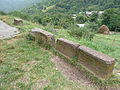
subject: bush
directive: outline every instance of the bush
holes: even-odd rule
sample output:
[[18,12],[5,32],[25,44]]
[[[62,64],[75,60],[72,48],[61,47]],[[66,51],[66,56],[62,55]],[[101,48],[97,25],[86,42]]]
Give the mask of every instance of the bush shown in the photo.
[[31,17],[28,15],[24,13],[17,11],[15,11],[8,14],[18,17],[19,17],[26,20],[31,20]]
[[89,21],[92,22],[96,22],[97,24],[98,18],[98,12],[94,12],[92,16],[89,17]]
[[86,16],[82,15],[78,15],[76,19],[77,23],[81,24],[85,23],[88,19]]
[[98,24],[97,24],[94,22],[90,22],[86,24],[87,28],[90,28],[92,32],[97,32],[98,30]]
[[49,23],[49,25],[48,23],[46,27],[44,27],[44,31],[45,30],[49,32],[52,32],[54,28],[54,25]]
[[0,10],[0,15],[7,15],[5,12],[1,11]]
[[103,24],[107,25],[110,29],[110,30],[115,31],[120,31],[120,10],[119,9],[111,8],[113,9],[109,9],[105,11],[102,18],[103,18],[102,23]]
[[80,27],[74,26],[74,30],[73,27],[70,27],[68,33],[72,36],[78,37],[79,38],[83,38],[88,40],[92,40],[94,36],[94,32],[92,32],[92,30],[90,28],[86,27],[78,28]]

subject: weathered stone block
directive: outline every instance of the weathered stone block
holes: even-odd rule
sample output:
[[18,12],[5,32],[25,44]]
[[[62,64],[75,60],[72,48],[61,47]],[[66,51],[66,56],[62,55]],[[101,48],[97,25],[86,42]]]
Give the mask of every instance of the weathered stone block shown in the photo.
[[16,25],[23,24],[23,20],[21,19],[15,18],[14,21],[15,26]]
[[75,43],[71,41],[61,38],[57,40],[56,45],[56,49],[64,55],[69,58],[77,57],[77,49],[80,45],[77,43]]
[[43,43],[51,46],[55,46],[55,39],[53,34],[44,30],[37,28],[34,29],[33,28],[30,34],[34,37],[35,37],[35,41],[36,40]]
[[91,72],[102,78],[107,78],[111,76],[114,68],[115,63],[115,59],[108,56],[104,54],[100,53],[85,46],[80,46],[78,49],[78,61],[87,68],[91,71],[93,71]]

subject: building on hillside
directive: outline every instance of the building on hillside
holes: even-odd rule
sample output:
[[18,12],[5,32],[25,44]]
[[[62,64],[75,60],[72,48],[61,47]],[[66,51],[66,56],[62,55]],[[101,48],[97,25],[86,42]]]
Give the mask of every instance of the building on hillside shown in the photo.
[[99,11],[99,13],[97,14],[101,15],[105,12],[103,11]]
[[85,14],[88,18],[89,17],[93,15],[93,12],[87,11],[86,10]]
[[98,15],[101,15],[105,12],[103,11],[86,11],[85,14],[88,18],[89,17],[93,15],[93,13],[98,13]]
[[85,27],[85,24],[77,24],[77,26],[81,28],[81,27]]

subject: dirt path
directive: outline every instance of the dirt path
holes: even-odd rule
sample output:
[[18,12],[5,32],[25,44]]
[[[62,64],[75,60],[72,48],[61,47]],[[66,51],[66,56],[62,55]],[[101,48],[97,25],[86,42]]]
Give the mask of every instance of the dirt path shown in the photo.
[[85,90],[120,90],[120,88],[116,87],[112,87],[108,86],[109,87],[105,86],[107,87],[99,87],[94,85],[89,78],[86,77],[84,72],[81,71],[74,66],[70,64],[64,60],[57,56],[53,56],[51,60],[52,60],[52,61],[55,65],[57,70],[59,70],[62,74],[62,75],[70,80],[73,80],[71,81],[76,82],[88,88]]
[[57,56],[53,56],[52,59],[52,61],[55,65],[57,70],[58,69],[67,79],[68,77],[68,79],[81,84],[89,87],[93,87],[93,85],[89,79],[85,77],[84,73],[83,73],[73,66],[68,63],[64,60],[63,60]]
[[0,21],[0,39],[7,39],[15,36],[20,33],[17,28],[13,27],[10,26],[2,21]]

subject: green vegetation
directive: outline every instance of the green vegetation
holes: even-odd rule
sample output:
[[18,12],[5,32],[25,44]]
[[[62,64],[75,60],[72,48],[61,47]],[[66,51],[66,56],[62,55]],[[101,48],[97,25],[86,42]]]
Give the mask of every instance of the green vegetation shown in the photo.
[[6,13],[2,11],[0,11],[0,15],[6,15]]
[[[75,14],[77,15],[76,21],[75,22],[81,24],[79,23],[91,22],[95,22],[99,26],[103,24],[105,24],[111,29],[109,30],[115,31],[119,31],[119,28],[120,24],[116,22],[120,21],[119,20],[119,16],[120,12],[119,10],[120,6],[119,0],[44,0],[40,3],[38,3],[32,6],[22,10],[22,12],[15,11],[10,13],[10,14],[15,16],[20,17],[23,19],[29,20],[33,22],[36,22],[45,26],[48,24],[50,24],[54,25],[55,28],[69,28],[74,22],[74,20],[72,19],[72,15]],[[86,11],[103,11],[106,10],[104,14],[103,15],[102,17],[99,17],[98,13],[93,13],[93,15],[89,17],[86,17],[85,14]],[[39,2],[36,0],[35,0],[35,2]],[[106,9],[110,9],[110,10],[108,10]],[[13,2],[15,1],[10,1]],[[33,1],[28,1],[31,2]],[[115,8],[113,9],[110,8]],[[25,6],[27,6],[26,4]],[[113,23],[114,22],[116,23]]]
[[[2,62],[0,66],[0,75],[2,78],[0,81],[1,84],[0,89],[17,88],[24,89],[22,88],[30,89],[34,88],[37,83],[40,80],[47,81],[47,85],[41,87],[39,88],[45,89],[47,89],[46,88],[51,90],[59,88],[60,89],[72,89],[70,88],[79,89],[83,89],[81,90],[87,89],[83,86],[82,86],[79,84],[71,81],[62,76],[60,72],[57,70],[55,68],[54,64],[50,61],[51,59],[52,54],[46,50],[44,52],[43,48],[42,48],[35,43],[32,42],[25,39],[26,37],[26,33],[28,33],[31,29],[36,27],[40,28],[44,28],[42,29],[47,30],[55,34],[56,36],[56,38],[61,38],[60,37],[80,43],[80,45],[85,45],[98,51],[106,54],[111,56],[115,58],[117,58],[117,63],[116,63],[114,75],[109,79],[104,81],[99,80],[91,74],[87,72],[86,71],[86,76],[90,78],[95,85],[100,86],[107,86],[118,87],[120,84],[120,76],[118,75],[117,74],[120,68],[119,66],[120,64],[120,54],[119,56],[120,50],[119,52],[120,46],[119,48],[120,42],[120,36],[119,34],[107,35],[103,35],[95,34],[94,38],[90,41],[83,38],[71,36],[68,32],[67,30],[63,29],[61,31],[61,29],[57,31],[57,35],[55,32],[52,32],[53,28],[51,25],[49,26],[44,27],[38,24],[33,23],[26,21],[25,20],[23,25],[14,25],[10,22],[12,22],[14,18],[13,16],[0,16],[0,19],[13,26],[17,27],[21,31],[23,35],[15,39],[17,40],[11,40],[1,41],[1,45],[0,47],[2,58],[0,58]],[[71,62],[69,63],[76,64],[75,62]],[[78,65],[78,68],[82,67]],[[30,64],[31,62],[32,64],[32,65]]]
[[103,15],[103,19],[102,24],[103,24],[107,25],[110,29],[112,31],[120,31],[120,9],[110,9],[106,10],[106,11]]
[[92,11],[96,10],[95,11],[99,10],[103,10],[111,8],[118,8],[120,7],[120,3],[119,0],[45,0],[41,3],[38,3],[38,4],[30,8],[28,8],[29,11],[41,9],[45,9],[43,10],[47,9],[47,7],[54,5],[54,7],[52,7],[52,8],[47,11],[51,13],[56,13],[54,12],[58,13],[59,12],[64,13],[68,12],[66,13],[73,13],[71,14],[76,13],[78,13],[82,11]]
[[[112,8],[119,8],[120,6],[119,0],[46,0],[41,3],[39,3],[31,7],[27,8],[21,11],[28,14],[32,16],[32,20],[35,21],[39,22],[41,24],[45,25],[49,23],[59,27],[68,28],[73,23],[72,16],[74,14],[78,15],[77,16],[76,22],[79,23],[84,23],[88,21],[92,22],[96,22],[98,25],[105,24],[107,23],[104,23],[106,20],[104,16],[103,17],[103,18],[99,18],[99,17],[98,14],[99,13],[95,13],[90,17],[86,17],[85,14],[86,11],[102,11]],[[103,19],[104,22],[101,23],[100,20]],[[119,15],[119,10],[117,14]],[[109,14],[107,11],[105,12]],[[116,18],[113,19],[117,20]],[[99,22],[98,23],[98,18],[99,20]],[[114,11],[113,13],[115,13]],[[111,25],[107,25],[109,26]],[[108,27],[110,28],[112,27]],[[118,17],[119,19],[119,16]]]
[[76,26],[71,26],[69,30],[68,29],[68,33],[72,36],[74,36],[78,38],[83,38],[88,40],[92,40],[94,36],[94,34],[96,33],[92,32],[93,31],[89,29],[91,28],[85,27],[80,28]]
[[18,17],[19,17],[26,20],[30,20],[31,17],[28,15],[24,13],[17,11],[15,11],[8,14]]
[[[98,29],[101,25],[105,24],[109,27],[111,31],[120,31],[120,4],[119,0],[45,0],[32,6],[24,9],[21,11],[14,11],[7,14],[3,12],[0,12],[0,19],[10,25],[18,28],[22,34],[21,36],[12,40],[0,40],[0,89],[4,90],[7,89],[19,88],[20,89],[32,89],[38,85],[39,81],[40,81],[46,84],[39,88],[41,88],[46,90],[67,89],[82,89],[82,90],[86,89],[85,87],[77,83],[71,81],[62,76],[62,75],[55,67],[51,60],[53,54],[50,52],[39,46],[35,43],[32,42],[25,39],[29,31],[34,28],[41,28],[48,31],[52,33],[57,37],[55,38],[65,38],[73,41],[86,46],[93,49],[106,54],[114,58],[116,58],[116,63],[114,73],[112,77],[110,79],[106,80],[100,80],[88,72],[84,71],[84,69],[82,69],[81,65],[77,65],[79,69],[80,67],[86,74],[86,76],[90,78],[93,83],[94,84],[98,86],[109,86],[113,87],[120,86],[120,76],[118,75],[120,68],[120,34],[118,33],[113,34],[109,35],[105,35],[97,34]],[[13,21],[15,17],[20,18],[22,18],[24,23],[21,25],[15,25],[14,26]],[[92,15],[88,16],[84,13],[87,11],[94,11]],[[76,24],[85,24],[85,27],[77,27]],[[75,65],[77,64],[76,60],[73,60],[73,62],[68,62]],[[100,15],[98,11],[104,11],[104,13]],[[92,88],[89,89],[93,90]]]
[[6,43],[11,41],[4,41],[2,44],[5,46],[0,46],[3,50],[2,52],[4,53],[4,60],[0,65],[0,78],[1,76],[0,83],[0,88],[1,90],[14,89],[43,89],[47,90],[60,89],[70,89],[74,88],[79,89],[85,89],[85,87],[71,81],[62,76],[60,72],[57,70],[56,69],[54,65],[51,61],[51,56],[52,56],[49,52],[44,50],[35,44],[25,39],[25,37],[21,37],[23,38],[18,38],[17,41],[13,42],[11,43],[13,44],[8,44]]
[[85,15],[79,14],[78,15],[76,18],[76,21],[77,23],[82,24],[86,22],[87,20],[88,22],[88,19]]
[[[10,22],[13,22],[14,16],[0,16],[0,20],[2,20],[12,26],[15,26],[16,27],[23,33],[30,31],[33,28],[41,28],[50,32],[51,32],[56,35],[57,38],[62,38],[60,37],[64,38],[80,43],[80,45],[85,45],[91,48],[93,48],[93,49],[101,52],[111,56],[112,57],[116,58],[118,63],[117,67],[119,67],[120,59],[119,51],[120,47],[119,48],[120,42],[119,44],[120,40],[120,35],[118,34],[107,35],[103,35],[95,34],[92,40],[90,41],[83,38],[81,40],[81,37],[72,35],[68,33],[70,31],[66,29],[59,29],[55,32],[53,32],[54,26],[50,25],[48,25],[45,27],[35,23],[32,23],[28,21],[24,21],[24,24],[22,25],[17,25],[17,26]],[[92,26],[88,26],[86,27],[90,27]]]
[[[76,42],[80,43],[80,45],[84,45],[89,47],[93,49],[106,54],[119,60],[116,61],[119,63],[120,63],[120,54],[119,56],[120,50],[119,51],[120,47],[120,45],[119,47],[120,43],[120,38],[119,40],[120,36],[119,34],[107,35],[95,34],[94,39],[93,37],[92,41],[87,40],[83,38],[82,39],[80,38],[71,36],[67,31],[68,30],[60,30],[56,36],[56,37],[60,38],[60,37],[68,39],[73,41]],[[119,65],[116,66],[119,67]]]
[[13,24],[13,21],[15,17],[13,16],[8,15],[6,16],[1,16],[0,14],[0,20],[1,20],[12,26],[17,27],[21,33],[29,32],[30,30],[36,27],[41,28],[42,28],[44,27],[35,23],[31,23],[31,22],[24,20],[24,24],[23,25],[19,25],[17,26]]

